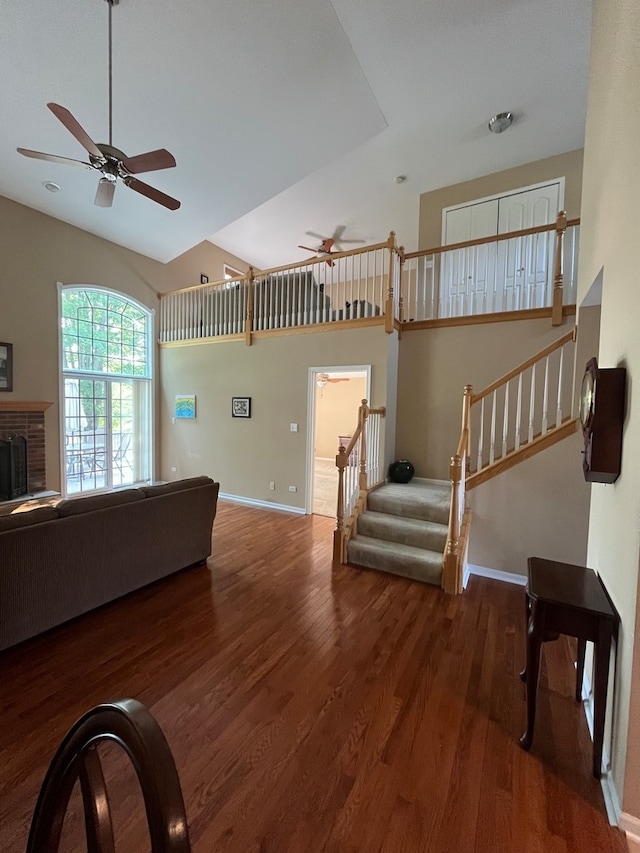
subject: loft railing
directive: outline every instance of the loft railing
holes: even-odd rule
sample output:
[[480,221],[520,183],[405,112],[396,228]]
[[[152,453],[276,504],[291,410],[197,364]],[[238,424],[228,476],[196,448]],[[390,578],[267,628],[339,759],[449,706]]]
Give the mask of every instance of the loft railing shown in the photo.
[[394,288],[399,280],[399,257],[394,235],[392,231],[387,241],[358,249],[321,256],[305,262],[286,265],[259,272],[250,268],[247,274],[231,279],[160,295],[160,342],[171,342],[243,335],[250,345],[252,333],[312,325],[329,325],[348,321],[378,318],[389,332],[393,327]]
[[347,446],[340,446],[335,460],[338,471],[337,520],[335,532],[333,558],[335,563],[345,563],[347,558],[347,542],[355,531],[358,516],[362,510],[367,493],[384,480],[382,459],[381,422],[386,413],[385,407],[371,409],[364,398],[358,412],[358,424]]
[[403,254],[400,298],[402,305],[401,323],[544,308],[552,308],[552,325],[562,324],[562,305],[575,303],[577,286],[577,265],[579,238],[579,218],[567,221],[565,212],[559,212],[556,223],[480,239]]
[[451,500],[448,536],[443,561],[443,587],[445,591],[456,594],[462,591],[468,535],[471,514],[466,505],[466,495],[468,491],[574,432],[576,423],[573,413],[573,382],[576,342],[576,327],[475,395],[470,384],[464,387],[461,436],[450,466]]

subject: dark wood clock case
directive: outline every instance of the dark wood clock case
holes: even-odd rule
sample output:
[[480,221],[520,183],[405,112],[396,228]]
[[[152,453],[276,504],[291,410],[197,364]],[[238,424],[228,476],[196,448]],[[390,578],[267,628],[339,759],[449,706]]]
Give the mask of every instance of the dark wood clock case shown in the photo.
[[588,416],[582,419],[585,446],[583,460],[583,470],[586,482],[614,483],[619,476],[621,468],[622,440],[625,400],[626,368],[598,368],[597,359],[593,358],[587,363],[583,388],[587,385],[593,389],[588,403],[583,403],[583,407],[589,409]]

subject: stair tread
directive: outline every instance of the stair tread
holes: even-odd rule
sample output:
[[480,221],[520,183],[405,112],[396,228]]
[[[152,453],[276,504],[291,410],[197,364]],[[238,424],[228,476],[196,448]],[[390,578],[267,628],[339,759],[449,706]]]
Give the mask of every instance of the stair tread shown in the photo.
[[409,518],[416,518],[444,524],[448,523],[450,500],[450,484],[445,481],[430,480],[421,478],[415,478],[406,484],[387,483],[370,493],[367,502],[367,509],[374,511]]

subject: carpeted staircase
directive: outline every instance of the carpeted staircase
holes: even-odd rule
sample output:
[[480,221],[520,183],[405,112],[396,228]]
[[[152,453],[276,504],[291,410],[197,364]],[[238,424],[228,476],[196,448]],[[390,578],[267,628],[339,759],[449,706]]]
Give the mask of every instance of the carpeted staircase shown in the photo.
[[408,484],[387,483],[369,494],[366,511],[359,516],[356,535],[349,540],[347,553],[350,564],[386,571],[413,579],[440,585],[441,581],[443,555],[447,536],[451,489],[450,482],[436,480],[415,478]]

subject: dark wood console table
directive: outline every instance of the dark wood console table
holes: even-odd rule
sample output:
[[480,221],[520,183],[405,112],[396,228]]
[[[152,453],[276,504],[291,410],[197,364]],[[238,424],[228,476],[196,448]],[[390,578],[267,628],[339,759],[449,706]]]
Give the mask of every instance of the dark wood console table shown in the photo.
[[527,622],[526,667],[520,676],[527,684],[527,729],[520,739],[522,749],[529,750],[533,740],[541,647],[543,642],[555,639],[562,633],[578,639],[578,654],[575,697],[580,702],[587,640],[594,643],[594,712],[593,775],[600,779],[611,642],[613,637],[617,640],[619,617],[598,575],[592,569],[530,556],[528,560],[528,581],[526,591],[526,616]]

